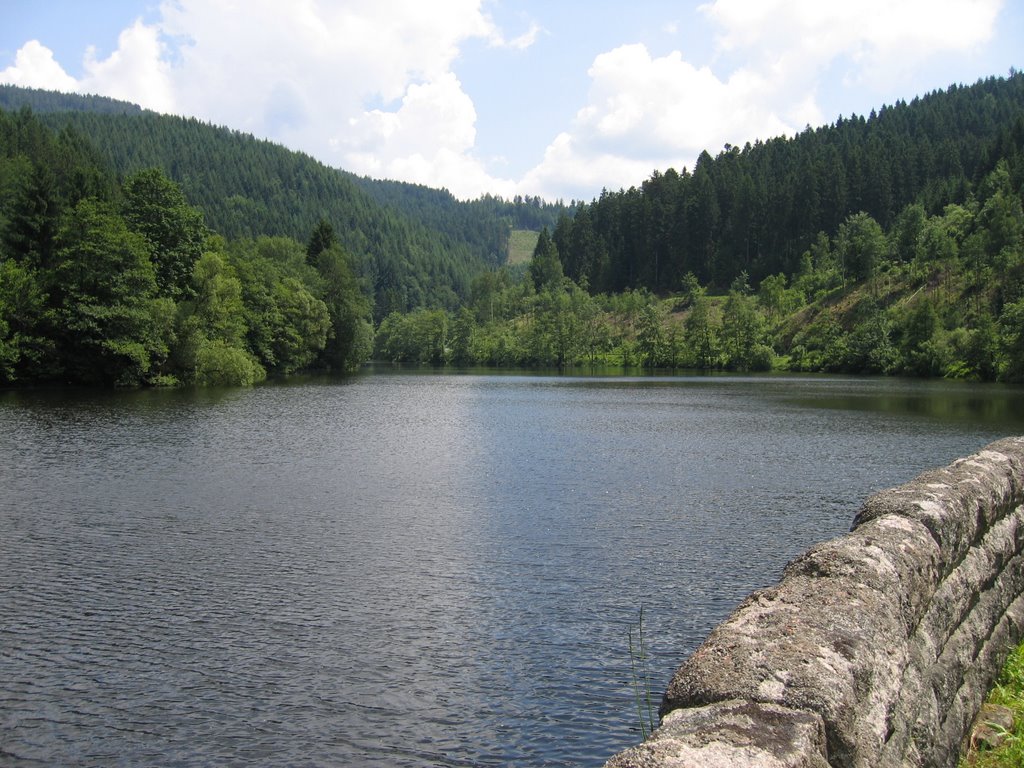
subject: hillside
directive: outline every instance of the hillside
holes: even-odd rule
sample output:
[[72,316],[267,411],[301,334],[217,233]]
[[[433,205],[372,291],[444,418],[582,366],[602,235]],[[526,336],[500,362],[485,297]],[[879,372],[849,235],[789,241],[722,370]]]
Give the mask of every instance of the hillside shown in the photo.
[[[101,305],[75,303],[75,269],[93,281],[92,250],[107,236],[139,258],[150,248],[149,266],[136,263],[148,293],[140,327],[161,327],[155,368],[147,340],[97,340],[112,362],[127,356],[139,364],[128,380],[148,383],[165,375],[192,380],[197,350],[208,350],[210,366],[228,360],[256,373],[294,370],[308,363],[351,367],[368,347],[372,315],[378,358],[435,363],[535,366],[611,365],[698,369],[826,371],[1024,380],[1024,75],[1013,74],[935,93],[799,134],[702,155],[693,169],[659,171],[639,186],[564,207],[533,199],[457,201],[444,189],[356,178],[264,141],[190,120],[128,110],[125,114],[65,111],[65,98],[42,98],[52,112],[0,111],[0,219],[7,284],[0,292],[0,363],[16,380],[45,378],[68,368],[54,339],[74,349],[59,312],[92,317]],[[184,251],[158,232],[148,244],[134,242],[154,213],[170,207]],[[234,325],[223,326],[221,289],[238,281]],[[526,241],[533,245],[529,263],[500,269],[511,244],[520,258]],[[206,291],[214,305],[205,316],[192,299]],[[197,214],[221,237],[211,239],[193,226]],[[87,375],[92,353],[79,349],[78,373]],[[214,262],[201,262],[203,247],[213,250]],[[540,235],[509,235],[540,225]],[[239,378],[214,366],[208,375]]]
[[57,383],[114,386],[167,385],[183,383],[237,385],[311,368],[336,371],[352,370],[368,358],[372,342],[370,286],[353,269],[362,265],[340,246],[329,223],[320,221],[305,243],[282,236],[228,239],[209,230],[202,212],[189,204],[180,188],[158,168],[143,169],[119,179],[101,153],[70,125],[54,131],[27,109],[11,112],[0,110],[0,386]]
[[38,114],[69,111],[82,111],[111,114],[139,114],[143,112],[142,108],[135,104],[101,96],[91,95],[70,94],[36,89],[23,88],[6,84],[0,84],[0,108],[9,111],[16,111],[23,106],[28,106]]
[[792,276],[799,270],[801,256],[822,233],[833,238],[847,217],[862,211],[888,231],[908,204],[920,203],[928,216],[939,214],[947,204],[965,204],[1001,158],[1007,160],[1013,189],[1020,191],[1022,170],[1019,157],[1024,136],[1024,75],[1014,74],[1007,78],[990,78],[968,87],[958,86],[873,111],[868,117],[839,118],[834,124],[805,131],[793,138],[777,138],[725,149],[715,157],[703,152],[693,169],[667,169],[629,190],[604,194],[554,231],[554,237],[566,275],[600,292],[645,288],[657,293],[679,290],[683,276],[692,272],[700,282],[724,290],[744,271],[755,286],[765,277],[780,273]]
[[529,262],[536,247],[539,237],[539,233],[529,230],[513,230],[509,241],[508,256],[508,263],[511,265],[521,264]]
[[544,227],[553,228],[562,216],[571,216],[577,204],[549,203],[538,197],[517,196],[509,201],[489,195],[467,202],[457,200],[449,191],[409,183],[352,176],[354,182],[384,206],[401,211],[438,232],[455,233],[487,254],[489,262],[496,267],[505,263],[509,248],[509,233],[517,231],[539,233]]
[[670,369],[780,370],[895,374],[1009,381],[1024,381],[1024,77],[1016,74],[942,92],[799,135],[701,156],[694,171],[656,173],[639,188],[604,195],[538,238],[525,280],[517,284],[500,275],[477,286],[469,305],[455,317],[427,311],[385,318],[376,335],[377,355],[387,359],[441,363],[544,366],[615,365]]
[[488,198],[474,203],[461,203],[444,191],[391,182],[376,182],[332,169],[306,155],[242,133],[184,118],[161,115],[108,99],[62,94],[5,86],[0,89],[0,107],[10,110],[28,106],[56,131],[68,127],[88,139],[120,177],[148,168],[158,167],[179,184],[189,202],[201,209],[210,228],[229,239],[262,236],[287,236],[304,242],[320,220],[330,222],[340,241],[354,256],[363,275],[373,284],[377,316],[421,306],[456,307],[476,275],[504,262],[510,229],[534,209],[544,212],[539,223],[552,223],[566,208]]

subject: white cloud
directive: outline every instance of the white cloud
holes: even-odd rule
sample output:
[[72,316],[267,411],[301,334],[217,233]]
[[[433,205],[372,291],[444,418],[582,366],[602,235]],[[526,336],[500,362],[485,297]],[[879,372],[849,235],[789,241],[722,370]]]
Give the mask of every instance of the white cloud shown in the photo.
[[84,63],[85,75],[78,84],[78,90],[89,93],[100,93],[107,96],[140,104],[153,110],[168,112],[175,109],[175,99],[170,76],[170,69],[164,58],[164,50],[156,28],[148,26],[137,20],[132,26],[120,33],[117,50],[104,60],[96,60],[94,48],[86,50]]
[[679,50],[656,58],[641,44],[624,45],[597,56],[589,71],[591,88],[572,125],[551,142],[540,164],[530,171],[521,184],[551,197],[566,189],[578,192],[639,184],[654,169],[692,167],[702,149],[715,154],[727,142],[734,144],[786,134],[826,122],[817,94],[837,66],[844,84],[891,90],[895,81],[913,74],[934,57],[974,50],[991,38],[1002,0],[867,0],[857,3],[836,3],[819,0],[717,0],[700,6],[698,11],[718,27],[715,60],[702,67],[686,61]]
[[36,40],[29,41],[16,53],[15,64],[0,72],[0,82],[23,86],[70,92],[99,94],[136,103],[158,111],[172,111],[175,103],[169,68],[163,60],[164,53],[157,29],[137,22],[120,34],[117,50],[104,60],[97,60],[94,47],[85,52],[83,63],[84,73],[80,79],[73,78],[54,58],[52,51]]
[[[644,44],[623,44],[594,57],[589,71],[590,85],[570,125],[562,126],[535,167],[517,183],[490,175],[476,153],[477,109],[453,72],[461,50],[472,40],[494,48],[527,50],[546,32],[533,22],[524,33],[509,40],[482,9],[485,0],[387,0],[165,0],[153,24],[135,23],[121,33],[116,50],[104,60],[88,49],[76,79],[39,40],[25,43],[13,64],[0,72],[0,82],[67,91],[93,92],[127,99],[157,110],[190,115],[267,137],[353,171],[446,187],[461,197],[485,192],[588,198],[601,189],[639,184],[655,169],[691,167],[700,151],[785,133],[825,122],[820,97],[841,84],[883,91],[920,71],[923,62],[976,50],[990,38],[1003,0],[863,0],[857,4],[808,0],[714,0],[698,7],[696,23],[710,24],[716,32],[714,59],[695,63],[679,51],[655,55]],[[671,34],[696,25],[694,19],[678,19],[662,27]]]
[[444,186],[463,196],[476,196],[489,188],[492,181],[473,157],[476,111],[451,71],[461,45],[472,37],[491,42],[500,34],[479,8],[479,0],[451,0],[440,5],[413,0],[352,0],[340,4],[300,0],[287,5],[271,0],[255,0],[236,7],[228,1],[184,0],[162,5],[162,32],[180,41],[174,70],[179,111],[270,137],[352,171]]
[[530,26],[526,32],[510,40],[506,40],[496,28],[490,38],[490,43],[493,47],[506,48],[522,51],[527,49],[534,45],[543,30],[539,25],[534,22]]
[[116,51],[101,61],[92,49],[85,53],[81,78],[72,78],[45,47],[34,41],[21,48],[14,65],[0,73],[0,81],[71,91],[99,93],[133,101],[155,110],[195,116],[282,142],[333,164],[359,158],[358,173],[375,166],[385,174],[443,186],[470,197],[504,184],[489,177],[474,156],[476,111],[452,71],[461,46],[474,37],[488,44],[522,49],[532,44],[540,30],[537,26],[507,43],[476,0],[447,0],[443,3],[425,3],[420,0],[347,0],[343,2],[296,0],[287,4],[269,0],[163,0],[157,22],[147,26],[140,21],[122,32]]
[[641,183],[654,169],[691,167],[704,148],[716,153],[726,141],[737,144],[765,136],[791,132],[794,126],[775,112],[769,95],[772,89],[764,78],[746,70],[737,71],[729,80],[721,80],[707,67],[696,67],[683,59],[679,51],[654,59],[644,45],[632,44],[598,55],[589,71],[592,82],[586,106],[578,111],[570,131],[557,137],[548,150],[541,165],[531,171],[524,183],[539,184],[543,194],[568,186],[582,193],[602,187],[615,189]]
[[476,115],[474,105],[453,73],[448,73],[431,82],[410,85],[397,111],[372,110],[350,120],[348,128],[331,142],[343,152],[345,168],[357,173],[379,177],[396,178],[432,186],[445,186],[458,197],[473,197],[486,190],[504,194],[513,191],[512,183],[491,179],[472,155],[476,137],[475,127]]
[[538,194],[550,200],[562,199],[567,202],[572,199],[588,201],[596,195],[597,190],[606,188],[613,191],[621,187],[638,184],[655,170],[665,168],[643,160],[634,159],[617,152],[596,152],[591,149],[580,145],[576,138],[568,132],[563,132],[547,147],[542,162],[527,173],[516,187],[525,194]]
[[825,67],[840,61],[847,83],[862,82],[875,87],[889,86],[920,68],[930,58],[973,50],[993,37],[995,22],[1004,0],[880,0],[862,0],[857,3],[825,3],[818,0],[715,0],[699,9],[722,30],[716,44],[723,53],[739,53],[749,66],[797,78],[802,82],[816,79]]
[[77,88],[77,81],[65,72],[59,63],[54,59],[53,52],[36,40],[26,42],[16,53],[15,63],[0,72],[0,82],[22,87],[46,89],[64,92],[75,92]]

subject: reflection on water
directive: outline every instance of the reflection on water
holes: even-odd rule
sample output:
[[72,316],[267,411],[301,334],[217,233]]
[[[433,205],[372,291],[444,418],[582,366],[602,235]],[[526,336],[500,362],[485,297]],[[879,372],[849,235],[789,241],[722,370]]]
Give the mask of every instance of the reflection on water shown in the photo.
[[793,397],[791,402],[809,407],[884,413],[900,416],[910,415],[943,421],[996,427],[1024,424],[1024,400],[1019,389],[997,385],[975,385],[959,382],[896,380],[882,390],[868,379],[860,386],[850,383],[834,392],[811,394],[805,397]]
[[402,374],[299,381],[247,390],[0,393],[0,763],[16,765],[207,764],[314,765],[595,765],[639,737],[633,714],[627,633],[642,604],[658,690],[681,660],[748,591],[776,580],[785,561],[811,544],[845,531],[863,497],[1024,428],[1018,390],[928,382],[787,377],[605,378]]

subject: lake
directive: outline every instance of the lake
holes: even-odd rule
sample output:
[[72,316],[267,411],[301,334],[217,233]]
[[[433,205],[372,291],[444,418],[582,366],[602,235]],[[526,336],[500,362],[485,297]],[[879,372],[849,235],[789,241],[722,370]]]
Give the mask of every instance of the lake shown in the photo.
[[748,592],[776,581],[785,563],[810,545],[846,532],[863,498],[1012,434],[1024,434],[1024,390],[1002,386],[886,379],[779,376],[613,377],[377,372],[344,379],[301,379],[249,389],[98,392],[0,392],[0,762],[5,765],[518,766],[596,765],[640,739],[630,668],[629,631],[636,630],[641,606],[652,688],[659,697],[674,669]]

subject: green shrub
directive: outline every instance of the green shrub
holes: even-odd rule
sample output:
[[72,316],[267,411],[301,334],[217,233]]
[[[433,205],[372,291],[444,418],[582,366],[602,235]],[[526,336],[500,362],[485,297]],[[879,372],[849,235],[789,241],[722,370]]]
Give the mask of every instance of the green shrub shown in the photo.
[[229,346],[222,340],[202,342],[196,354],[195,382],[200,385],[227,386],[250,386],[266,378],[266,372],[248,353],[241,349]]

